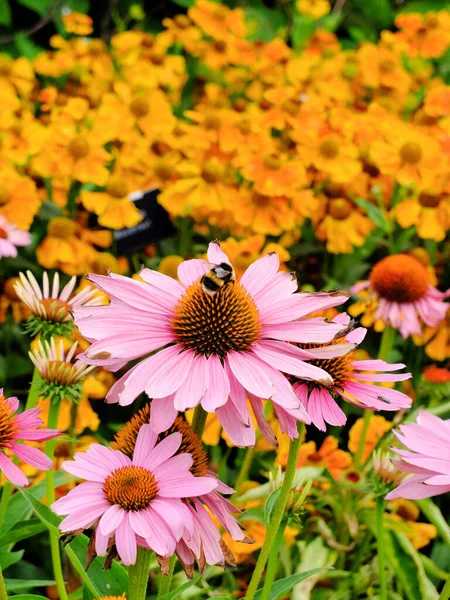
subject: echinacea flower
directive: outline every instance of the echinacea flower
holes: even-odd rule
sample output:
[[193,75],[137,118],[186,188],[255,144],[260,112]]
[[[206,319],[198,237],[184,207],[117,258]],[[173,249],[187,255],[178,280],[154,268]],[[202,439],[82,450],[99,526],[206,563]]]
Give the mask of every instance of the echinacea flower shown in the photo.
[[73,401],[78,401],[82,395],[82,382],[85,376],[96,367],[94,366],[89,366],[77,360],[72,362],[78,346],[78,342],[75,342],[67,352],[64,351],[64,345],[62,337],[59,340],[59,344],[57,345],[53,336],[50,342],[38,340],[38,347],[29,352],[29,357],[41,376],[38,387],[38,393],[45,398],[49,397],[53,402],[65,399]]
[[[381,410],[394,411],[411,406],[412,400],[400,391],[373,385],[379,382],[398,382],[411,378],[411,373],[395,374],[390,372],[405,368],[405,364],[390,364],[381,360],[355,360],[354,351],[342,356],[323,359],[317,359],[312,363],[326,370],[333,379],[333,385],[328,385],[317,382],[306,382],[297,380],[294,384],[295,391],[305,407],[312,422],[319,429],[325,432],[327,423],[331,425],[341,426],[346,423],[347,417],[337,403],[337,399],[341,398],[358,406],[376,411]],[[336,345],[348,342],[360,343],[364,339],[367,330],[363,328],[356,328],[341,339],[334,340]],[[336,316],[334,321],[349,324],[350,319],[346,314]],[[375,375],[366,371],[376,371]]]
[[[200,571],[203,571],[205,564],[214,565],[234,564],[232,556],[211,518],[211,513],[225,529],[233,540],[246,543],[250,542],[239,524],[231,514],[243,512],[224,498],[221,494],[231,494],[235,491],[223,483],[217,477],[208,467],[208,456],[199,437],[183,416],[178,416],[168,431],[159,434],[158,441],[163,440],[173,433],[180,433],[182,437],[181,444],[177,453],[189,453],[193,460],[190,472],[197,477],[211,477],[217,484],[217,488],[192,500],[195,510],[188,498],[186,505],[191,512],[195,525],[195,535],[184,535],[177,545],[177,555],[189,577],[193,575],[194,557],[198,562]],[[150,423],[151,405],[147,404],[127,422],[115,436],[115,441],[110,446],[115,450],[119,450],[131,458],[133,454],[137,438],[142,425]]]
[[13,258],[17,256],[17,247],[23,247],[28,246],[31,242],[31,236],[29,232],[21,230],[13,224],[8,222],[6,218],[0,215],[0,259],[4,257],[11,257]]
[[28,485],[27,478],[20,468],[5,454],[6,450],[25,462],[41,470],[49,470],[52,466],[52,461],[39,449],[18,443],[20,441],[31,441],[36,442],[49,440],[59,435],[61,431],[50,429],[37,429],[44,423],[39,417],[40,409],[36,408],[27,410],[20,414],[15,414],[19,406],[19,401],[16,397],[4,398],[3,389],[0,389],[0,469],[8,480],[19,487]]
[[410,475],[394,490],[386,496],[386,500],[401,498],[416,500],[422,499],[450,492],[450,420],[444,420],[425,411],[420,411],[417,417],[417,422],[401,425],[398,432],[394,432],[397,438],[407,449],[391,448],[401,459],[392,461],[399,471]]
[[371,271],[369,279],[352,287],[351,292],[357,294],[361,291],[368,292],[364,302],[353,305],[349,311],[353,317],[369,309],[371,304],[377,303],[375,319],[380,319],[385,325],[389,325],[401,332],[402,338],[421,333],[421,326],[420,319],[431,328],[444,319],[448,306],[444,301],[450,292],[441,292],[429,284],[429,275],[425,266],[414,257],[404,254],[399,254],[386,257],[376,264]]
[[142,425],[137,437],[132,459],[120,451],[107,448],[99,444],[91,445],[85,453],[76,453],[73,461],[65,461],[61,467],[71,474],[87,480],[72,490],[64,497],[52,504],[52,510],[59,515],[67,515],[59,527],[62,532],[69,533],[97,525],[95,535],[95,549],[98,556],[107,555],[109,543],[113,537],[118,555],[127,566],[136,563],[137,545],[147,546],[161,556],[166,557],[173,555],[176,545],[185,531],[192,536],[194,529],[194,523],[190,512],[180,499],[207,494],[217,487],[217,481],[210,477],[195,477],[190,471],[193,461],[191,455],[182,453],[175,456],[182,442],[182,434],[175,432],[157,444],[157,436],[148,425]]
[[92,344],[79,359],[115,371],[127,362],[152,354],[135,365],[113,385],[107,397],[108,402],[130,405],[143,390],[152,399],[152,427],[158,432],[166,430],[173,422],[178,412],[200,405],[208,412],[214,412],[226,405],[234,407],[233,420],[248,427],[248,419],[243,412],[247,393],[267,399],[286,409],[299,410],[302,406],[282,372],[332,386],[332,378],[321,369],[304,361],[314,357],[312,353],[287,343],[328,342],[343,329],[342,325],[304,317],[311,312],[342,303],[347,298],[346,292],[296,293],[297,281],[290,273],[278,272],[279,259],[276,253],[265,255],[248,267],[239,282],[230,282],[211,295],[203,290],[201,280],[214,264],[230,263],[217,241],[209,245],[208,260],[195,259],[183,262],[178,269],[179,282],[149,269],[140,270],[141,282],[112,273],[108,276],[89,275],[88,279],[111,297],[110,305],[95,307],[76,307],[74,311],[75,321],[81,332]]
[[73,320],[70,311],[77,306],[90,306],[100,304],[104,299],[98,297],[98,292],[95,288],[87,287],[72,297],[72,293],[76,283],[75,275],[60,291],[59,273],[55,273],[51,289],[47,272],[43,274],[42,289],[31,271],[27,271],[26,275],[19,273],[20,279],[14,286],[17,295],[32,313],[27,322],[27,329],[33,335],[40,333],[55,335],[67,335],[71,332]]

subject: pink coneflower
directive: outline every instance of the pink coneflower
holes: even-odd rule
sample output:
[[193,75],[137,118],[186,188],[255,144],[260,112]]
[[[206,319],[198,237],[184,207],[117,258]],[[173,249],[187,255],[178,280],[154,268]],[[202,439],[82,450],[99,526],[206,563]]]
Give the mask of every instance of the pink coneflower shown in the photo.
[[427,326],[434,327],[445,318],[448,305],[443,302],[450,290],[444,294],[429,284],[429,276],[424,265],[414,257],[404,254],[399,254],[384,258],[373,267],[368,280],[351,287],[351,292],[356,294],[362,291],[366,294],[364,302],[370,305],[377,304],[375,318],[400,331],[401,335],[406,338],[411,335],[421,333],[421,327],[420,318]]
[[38,347],[29,352],[29,356],[34,365],[41,375],[41,380],[39,383],[38,393],[45,398],[50,397],[54,401],[65,399],[73,401],[77,401],[82,395],[82,381],[87,374],[93,370],[96,366],[89,366],[77,360],[73,361],[79,342],[75,342],[66,353],[64,349],[64,343],[61,337],[57,345],[54,336],[49,342],[38,340]]
[[20,441],[45,441],[53,438],[60,434],[60,431],[51,429],[36,429],[44,423],[39,417],[40,409],[36,408],[27,410],[18,415],[14,414],[19,406],[19,401],[16,397],[4,398],[3,389],[0,389],[0,469],[8,480],[18,486],[25,486],[29,484],[27,478],[18,466],[4,453],[6,449],[26,463],[42,470],[49,470],[52,466],[52,461],[41,451],[35,448],[18,443]]
[[416,423],[411,423],[399,426],[400,432],[394,432],[399,441],[410,450],[391,448],[402,460],[392,460],[393,464],[402,472],[412,476],[406,479],[394,490],[386,496],[387,500],[401,498],[415,500],[427,498],[445,493],[450,492],[450,420],[444,420],[425,411],[420,411]]
[[76,323],[82,333],[92,344],[81,360],[115,370],[126,362],[154,353],[130,369],[110,390],[106,401],[129,405],[143,390],[152,399],[152,427],[162,432],[172,424],[178,412],[200,405],[210,413],[224,406],[230,397],[239,415],[247,392],[262,398],[268,398],[285,409],[299,409],[300,403],[281,372],[306,379],[331,384],[331,377],[318,367],[304,361],[311,358],[311,353],[294,347],[286,342],[328,342],[342,329],[341,325],[304,317],[309,313],[342,303],[348,296],[343,292],[308,294],[296,293],[297,281],[290,273],[278,272],[280,258],[274,253],[266,255],[250,265],[239,282],[226,283],[215,294],[206,293],[201,284],[202,276],[215,264],[230,263],[217,242],[212,242],[208,251],[208,262],[197,259],[185,261],[178,268],[179,282],[147,268],[139,273],[144,282],[137,281],[112,273],[108,276],[90,275],[88,279],[112,297],[109,306],[76,308],[74,312]]
[[98,289],[87,287],[78,293],[72,296],[76,281],[75,275],[60,291],[59,273],[55,273],[51,288],[48,275],[45,271],[43,275],[42,289],[32,273],[27,270],[26,275],[19,273],[20,281],[16,282],[14,288],[18,297],[30,310],[32,314],[30,318],[36,320],[34,333],[41,331],[43,322],[52,323],[58,326],[70,325],[72,320],[71,309],[82,306],[92,306],[100,304],[105,300],[103,296],[99,297]]
[[[194,523],[194,532],[185,531],[177,546],[176,552],[188,575],[192,574],[192,567],[195,557],[201,570],[206,564],[217,565],[231,564],[232,554],[225,544],[216,526],[211,517],[211,512],[234,540],[249,543],[248,539],[233,515],[242,511],[224,498],[221,494],[231,494],[235,491],[219,480],[215,474],[208,469],[208,457],[200,438],[186,420],[182,416],[178,416],[168,431],[159,434],[158,440],[161,440],[175,432],[180,433],[182,437],[181,445],[177,453],[187,453],[191,455],[193,460],[190,471],[195,477],[211,477],[216,483],[217,487],[210,492],[189,500],[186,505],[191,512]],[[150,422],[151,405],[147,404],[127,422],[115,436],[115,440],[111,445],[113,449],[118,450],[130,457],[133,455],[137,437],[142,426]]]
[[21,230],[13,224],[8,222],[6,218],[2,215],[0,215],[0,259],[4,257],[17,257],[17,247],[23,247],[28,246],[31,242],[31,236],[29,232]]
[[207,494],[217,487],[217,481],[210,477],[195,477],[190,471],[193,461],[191,455],[184,453],[175,456],[182,442],[182,434],[173,433],[157,444],[157,436],[149,425],[143,425],[139,430],[132,459],[120,451],[109,449],[101,445],[91,445],[85,453],[77,453],[72,461],[62,462],[62,468],[71,474],[87,480],[51,506],[57,515],[68,515],[60,524],[61,532],[71,532],[98,524],[95,534],[96,553],[100,556],[106,555],[112,537],[119,556],[126,565],[135,564],[138,545],[146,545],[163,558],[172,555],[185,530],[191,534],[195,528],[190,512],[181,499]]
[[[333,385],[326,385],[316,382],[295,381],[294,388],[297,395],[304,405],[313,424],[322,431],[326,431],[326,424],[343,426],[348,418],[338,405],[337,399],[343,399],[364,408],[375,410],[383,410],[394,411],[411,406],[412,400],[404,394],[396,390],[378,386],[373,384],[380,382],[394,382],[403,381],[411,377],[411,373],[396,374],[390,372],[405,368],[404,364],[390,364],[381,360],[355,360],[354,351],[342,356],[331,358],[315,360],[314,364],[326,371],[333,379]],[[356,328],[343,338],[335,340],[336,345],[351,342],[358,344],[364,339],[367,330],[363,328]],[[348,315],[342,314],[333,320],[348,324],[350,320]],[[374,370],[376,374],[366,373]]]

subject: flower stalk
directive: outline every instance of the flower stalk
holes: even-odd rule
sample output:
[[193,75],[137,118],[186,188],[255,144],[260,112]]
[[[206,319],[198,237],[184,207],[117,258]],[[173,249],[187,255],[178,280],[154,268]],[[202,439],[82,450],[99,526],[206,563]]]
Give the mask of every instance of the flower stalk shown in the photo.
[[158,591],[157,600],[161,598],[170,591],[171,586],[172,582],[175,564],[177,556],[173,555],[170,560],[169,565],[169,572],[167,575],[163,575],[160,580],[160,585]]
[[378,568],[379,572],[380,594],[380,600],[387,600],[387,588],[385,564],[384,543],[384,514],[385,504],[382,496],[378,496],[376,500],[376,520],[377,542]]
[[438,600],[449,600],[450,596],[450,573],[443,588]]
[[299,422],[298,429],[299,436],[291,441],[289,451],[288,460],[284,477],[277,503],[275,507],[272,519],[266,531],[266,536],[256,565],[246,593],[245,600],[253,600],[270,554],[271,554],[279,530],[285,515],[285,511],[293,481],[295,476],[297,465],[305,425]]
[[[59,541],[59,535],[49,530],[50,540],[51,556],[55,580],[59,595],[61,600],[69,600],[65,586],[62,568]],[[48,507],[55,501],[55,487],[54,466],[46,474],[46,492]],[[55,403],[50,401],[48,419],[48,428],[56,429],[60,410],[60,402]],[[56,441],[54,439],[46,441],[45,452],[49,458],[53,459]]]
[[277,533],[267,565],[266,574],[263,589],[260,600],[269,600],[270,593],[274,582],[279,562],[278,559],[279,550],[283,539],[284,533],[287,523],[287,519],[284,518]]
[[128,596],[128,600],[145,600],[146,596],[149,575],[151,558],[151,551],[142,547],[138,547],[137,552],[137,556],[135,564],[129,567]]
[[3,575],[1,568],[0,569],[0,600],[8,600],[8,596],[4,580]]

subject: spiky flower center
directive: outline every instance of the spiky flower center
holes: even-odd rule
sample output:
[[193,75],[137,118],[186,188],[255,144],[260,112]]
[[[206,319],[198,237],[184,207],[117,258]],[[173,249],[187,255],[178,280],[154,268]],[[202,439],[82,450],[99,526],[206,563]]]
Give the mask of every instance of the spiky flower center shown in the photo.
[[372,270],[370,277],[370,282],[378,294],[383,298],[391,302],[404,303],[410,303],[415,302],[424,297],[427,293],[429,282],[428,274],[425,266],[412,256],[402,254],[387,257],[380,261]]
[[107,193],[113,197],[119,199],[123,198],[128,195],[129,191],[127,183],[125,181],[117,179],[112,179],[109,183],[106,189]]
[[[352,364],[354,360],[354,352],[351,352],[346,355],[327,359],[316,359],[308,361],[309,363],[318,367],[324,370],[332,377],[334,384],[338,386],[346,382],[351,378],[354,371],[354,368]],[[345,337],[333,341],[327,344],[310,343],[308,344],[298,344],[299,347],[306,350],[326,346],[344,343],[346,343]]]
[[419,163],[423,155],[422,148],[419,143],[415,142],[406,142],[400,147],[399,154],[402,161],[407,164],[413,165]]
[[119,468],[106,479],[103,486],[103,490],[110,503],[117,505],[128,511],[137,511],[148,507],[152,499],[154,499],[157,493],[157,485],[154,477],[152,473],[143,467],[131,466]]
[[339,141],[336,137],[331,135],[327,135],[322,140],[319,145],[319,153],[324,157],[331,160],[337,157],[339,153]]
[[72,306],[68,303],[60,299],[50,298],[45,298],[39,301],[44,309],[45,313],[41,313],[38,315],[48,321],[55,322],[64,322],[68,316]]
[[84,158],[88,155],[90,150],[88,141],[82,136],[77,136],[71,140],[68,145],[68,151],[71,156],[76,160]]
[[7,443],[11,442],[13,434],[17,432],[17,426],[15,421],[14,412],[10,405],[7,401],[3,394],[0,398],[0,449],[3,449]]
[[332,218],[336,220],[344,220],[348,218],[352,212],[353,206],[351,202],[344,198],[338,198],[330,200],[329,205],[329,213]]
[[441,201],[441,196],[432,194],[422,193],[419,196],[418,200],[421,206],[428,208],[437,208],[439,205]]
[[149,103],[146,98],[140,97],[136,97],[131,101],[130,106],[130,110],[133,115],[138,118],[141,118],[147,115],[150,109]]
[[72,384],[78,380],[78,372],[74,365],[68,362],[60,361],[49,361],[47,370],[45,374],[45,379],[50,382],[59,384],[64,386],[68,386]]
[[49,223],[47,231],[48,235],[54,237],[61,239],[66,239],[72,237],[75,233],[77,229],[77,224],[73,221],[65,217],[54,217]]
[[[176,454],[188,453],[192,455],[193,464],[189,471],[195,476],[205,476],[208,470],[208,456],[203,446],[199,437],[188,423],[182,416],[178,416],[171,427],[166,431],[158,435],[158,442],[175,432],[181,433],[182,437],[181,445]],[[111,443],[111,448],[118,450],[132,458],[137,438],[141,426],[150,422],[150,412],[151,404],[147,404],[125,424],[115,436],[115,441]]]
[[198,354],[203,354],[208,357],[214,354],[222,358],[231,350],[242,352],[249,348],[259,337],[261,326],[258,310],[253,300],[246,290],[238,283],[231,282],[224,285],[212,296],[204,292],[200,282],[195,282],[186,291],[175,308],[175,315],[172,322],[172,330],[177,340],[186,349],[194,350]]
[[223,173],[223,169],[221,165],[216,160],[213,159],[205,161],[202,167],[201,174],[202,177],[206,182],[211,184],[216,182],[222,177]]

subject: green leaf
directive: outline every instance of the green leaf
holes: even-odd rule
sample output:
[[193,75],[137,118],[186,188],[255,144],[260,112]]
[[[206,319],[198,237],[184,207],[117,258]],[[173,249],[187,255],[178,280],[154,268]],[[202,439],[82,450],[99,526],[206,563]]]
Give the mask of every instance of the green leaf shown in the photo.
[[6,590],[9,591],[24,590],[36,587],[45,587],[55,585],[56,582],[53,580],[42,580],[12,579],[4,579]]
[[291,34],[293,47],[297,50],[303,48],[307,43],[309,39],[313,34],[316,28],[315,21],[309,16],[301,14],[296,10],[293,17],[292,29]]
[[44,50],[37,45],[28,37],[24,33],[20,32],[16,34],[14,39],[16,47],[20,55],[31,60],[35,58],[39,54]]
[[[269,600],[279,600],[287,595],[287,594],[295,585],[320,571],[328,570],[326,568],[318,568],[289,576],[275,582],[272,586],[269,597]],[[255,593],[255,600],[259,600],[263,590],[262,588]]]
[[278,489],[273,490],[267,499],[264,510],[264,519],[267,526],[271,522],[273,512],[281,491],[281,487],[276,488]]
[[0,25],[8,26],[11,25],[11,12],[9,4],[9,0],[0,0]]
[[23,488],[18,488],[19,492],[25,497],[30,506],[34,511],[43,524],[46,526],[49,531],[51,531],[59,536],[60,534],[58,526],[61,521],[61,519],[50,510],[50,508],[45,505],[31,494],[29,491]]
[[14,595],[14,600],[48,600],[48,598],[43,596],[32,594],[21,594],[19,595]]
[[[0,541],[4,538],[6,533],[17,525],[21,521],[25,520],[30,511],[30,507],[29,503],[25,497],[19,493],[15,493],[10,499],[4,521],[0,529]],[[46,485],[45,480],[32,486],[29,491],[34,497],[40,499],[44,497],[46,493]],[[75,478],[62,471],[60,471],[55,473],[55,486],[57,487],[74,480]]]
[[179,6],[186,8],[188,8],[193,5],[194,5],[195,1],[196,0],[173,0],[173,2]]
[[283,31],[286,27],[287,23],[285,15],[282,11],[268,8],[262,2],[252,6],[244,6],[245,15],[249,33],[247,38],[253,41],[261,41],[268,42],[272,40],[276,37],[284,37]]
[[417,501],[418,506],[431,523],[435,526],[437,530],[440,537],[450,546],[450,527],[446,520],[441,511],[431,499],[432,498]]
[[24,553],[24,550],[14,552],[6,551],[0,551],[0,566],[3,571],[10,566],[21,560]]
[[390,0],[366,0],[363,2],[358,2],[358,6],[362,11],[364,16],[364,20],[373,26],[374,25],[381,29],[385,29],[391,27],[394,21],[394,16],[395,16]]
[[55,0],[17,0],[20,4],[36,12],[42,16],[46,15],[49,11],[54,1]]
[[[113,561],[111,569],[107,571],[103,571],[103,566],[104,560],[97,557],[90,565],[87,573],[92,584],[100,592],[96,597],[114,595],[120,596],[128,586],[128,577],[126,569],[121,565],[115,561]],[[68,544],[69,558],[76,558],[74,565],[77,570],[80,564],[84,567],[86,563],[86,553],[89,540],[87,536],[81,534]]]
[[386,218],[384,212],[377,206],[368,201],[359,198],[354,200],[357,205],[365,210],[369,218],[377,227],[381,228],[384,232],[388,232],[391,230],[391,226],[390,222]]
[[448,9],[448,0],[419,0],[415,1],[413,0],[411,1],[405,2],[403,6],[397,11],[401,13],[404,12],[415,12],[426,13],[432,11],[436,11],[444,9]]
[[168,593],[164,595],[159,599],[162,600],[172,600],[178,597],[181,593],[197,583],[201,578],[201,574],[196,574],[193,579],[187,582],[181,586],[177,588],[177,590]]
[[27,519],[16,524],[13,530],[7,531],[4,535],[0,536],[0,547],[9,545],[34,536],[43,532],[47,529],[41,522],[39,519]]

